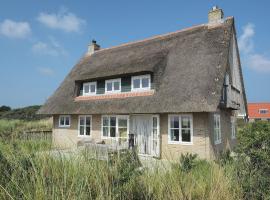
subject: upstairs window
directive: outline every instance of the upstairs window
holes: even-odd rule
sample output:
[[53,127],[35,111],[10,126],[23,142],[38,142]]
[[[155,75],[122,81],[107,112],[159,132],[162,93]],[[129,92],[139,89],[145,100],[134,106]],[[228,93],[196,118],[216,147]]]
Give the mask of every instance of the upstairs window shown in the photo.
[[119,78],[120,79],[116,79],[106,80],[105,83],[105,92],[108,93],[120,92],[121,90],[121,79]]
[[59,118],[59,127],[70,127],[70,116],[68,115],[60,115]]
[[169,144],[175,144],[179,143],[184,144],[192,144],[193,138],[193,126],[192,115],[170,115],[169,118]]
[[221,134],[220,119],[220,115],[218,114],[214,114],[214,140],[215,144],[220,144],[221,142]]
[[96,84],[97,86],[96,82],[89,82],[87,83],[83,83],[83,96],[94,95],[96,94]]
[[147,90],[151,88],[151,78],[149,74],[148,75],[134,76],[132,78],[132,91],[143,90]]
[[259,113],[262,114],[267,114],[268,113],[268,109],[259,109]]

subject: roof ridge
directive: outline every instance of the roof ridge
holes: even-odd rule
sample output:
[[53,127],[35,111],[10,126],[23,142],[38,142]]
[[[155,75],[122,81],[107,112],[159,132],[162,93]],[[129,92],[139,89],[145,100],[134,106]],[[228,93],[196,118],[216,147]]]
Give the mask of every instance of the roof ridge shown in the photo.
[[167,33],[163,34],[161,34],[149,37],[149,38],[138,40],[130,42],[128,42],[118,45],[101,49],[97,51],[93,54],[89,55],[86,54],[85,56],[87,57],[101,52],[113,49],[116,49],[122,47],[133,45],[157,39],[170,36],[176,34],[183,32],[189,31],[198,28],[203,27],[209,25],[207,24],[199,24],[201,25],[196,25],[186,28],[172,32]]
[[[133,45],[153,40],[170,36],[176,34],[184,32],[193,30],[194,29],[208,26],[208,23],[204,23],[202,24],[196,25],[189,27],[185,28],[175,31],[167,33],[155,35],[144,39],[128,42],[114,46],[101,49],[97,51],[93,54],[90,55],[86,54],[85,56],[87,57],[95,54],[101,52],[113,49],[116,49],[122,47]],[[230,16],[226,18],[225,17],[224,22],[226,22],[228,20],[233,19],[233,16]],[[223,23],[221,24],[214,27],[217,27],[223,24]]]

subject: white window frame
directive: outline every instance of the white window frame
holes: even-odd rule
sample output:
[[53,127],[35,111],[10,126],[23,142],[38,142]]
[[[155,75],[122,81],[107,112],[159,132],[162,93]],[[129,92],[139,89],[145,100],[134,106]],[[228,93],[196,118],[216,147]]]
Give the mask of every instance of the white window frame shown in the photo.
[[[97,82],[86,82],[88,83],[83,83],[83,96],[89,96],[96,95],[97,91]],[[87,94],[84,89],[84,88],[87,84],[89,87],[89,91]],[[94,85],[95,87],[95,92],[91,92],[91,85]]]
[[[169,115],[168,116],[168,144],[174,144],[189,145],[193,145],[193,115],[191,114],[182,114],[178,115],[173,114]],[[190,132],[191,136],[189,137],[191,137],[190,142],[183,142],[182,139],[182,117],[190,117],[191,120],[190,125]],[[179,141],[172,141],[170,135],[171,134],[170,131],[172,129],[179,129]],[[171,124],[170,121],[171,117],[178,117],[179,123],[179,128],[171,128]]]
[[[131,91],[135,91],[150,90],[151,88],[151,75],[149,74],[145,74],[147,75],[132,76],[131,79]],[[145,88],[142,88],[142,79],[144,78],[149,78],[149,86]],[[139,79],[140,81],[140,88],[134,88],[133,80],[135,79]]]
[[[121,78],[116,78],[118,79],[113,79],[105,80],[105,94],[108,93],[106,94],[111,93],[117,93],[121,92]],[[119,90],[114,90],[114,82],[119,82]],[[112,91],[107,91],[107,83],[112,83]]]
[[[220,118],[220,114],[214,114],[214,142],[216,145],[221,143],[222,140],[221,135],[221,125],[220,121],[221,122]],[[216,127],[216,120],[218,120],[219,127]]]
[[[59,127],[64,128],[70,127],[71,123],[71,116],[69,115],[59,115]],[[61,125],[61,118],[64,117],[64,121],[64,125]],[[65,124],[66,122],[66,118],[69,118],[69,125],[67,125]]]
[[231,119],[231,139],[235,139],[236,137],[236,126],[235,117],[232,116]]
[[[78,118],[78,137],[92,137],[92,125],[93,127],[92,122],[92,115],[79,115]],[[80,135],[80,125],[81,127],[80,122],[80,117],[84,117],[85,123],[86,121],[86,117],[90,117],[90,135],[86,135],[86,123],[84,126],[84,135]]]
[[[118,122],[119,119],[127,119],[127,142],[129,138],[129,115],[102,115],[101,118],[102,118],[101,123],[101,130],[102,128],[101,135],[102,133],[101,138],[104,139],[114,139],[118,141],[119,138],[123,138],[124,137],[119,137]],[[110,118],[109,121],[109,126],[105,126],[108,127],[109,127],[109,129],[108,136],[104,136],[103,131],[103,117],[116,117],[116,131],[115,135],[116,135],[115,137],[111,137],[110,134]]]

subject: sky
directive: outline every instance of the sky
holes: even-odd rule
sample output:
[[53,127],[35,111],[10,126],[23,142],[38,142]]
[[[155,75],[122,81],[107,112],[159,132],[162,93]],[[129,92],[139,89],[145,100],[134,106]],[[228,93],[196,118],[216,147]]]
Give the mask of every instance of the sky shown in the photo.
[[168,33],[195,25],[207,23],[208,12],[212,6],[217,5],[223,9],[225,17],[234,15],[236,24],[238,42],[247,97],[248,102],[270,102],[270,96],[270,17],[270,1],[221,0],[205,1],[190,0],[186,1],[174,0],[138,0],[134,1],[124,0],[107,1],[103,0],[93,1],[89,0],[81,1],[48,0],[44,1],[30,0],[1,0],[0,5],[0,105],[6,105],[16,108],[32,105],[43,104],[57,88],[71,69],[86,52],[88,44],[94,39],[104,48],[142,39],[160,34]]

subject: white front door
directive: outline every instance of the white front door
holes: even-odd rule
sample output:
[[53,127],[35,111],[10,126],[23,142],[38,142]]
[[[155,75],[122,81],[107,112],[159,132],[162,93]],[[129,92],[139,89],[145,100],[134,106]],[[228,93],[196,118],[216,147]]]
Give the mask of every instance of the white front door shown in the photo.
[[131,121],[130,132],[134,134],[136,139],[136,144],[135,144],[138,148],[138,153],[140,154],[154,156],[159,157],[159,116],[157,115],[132,115],[130,118]]

